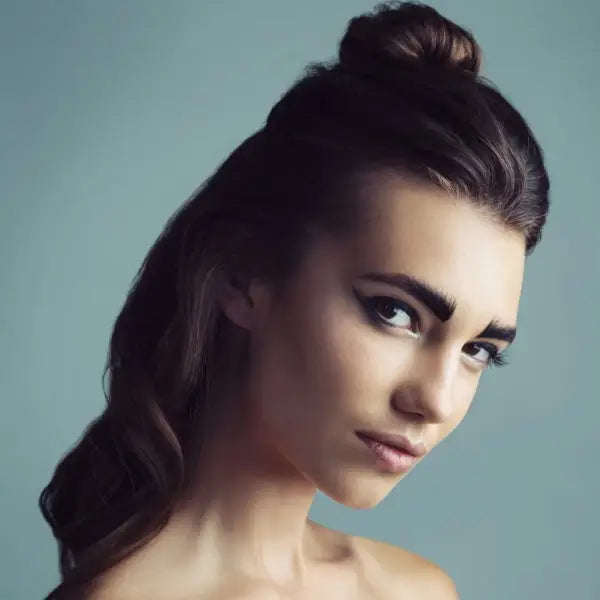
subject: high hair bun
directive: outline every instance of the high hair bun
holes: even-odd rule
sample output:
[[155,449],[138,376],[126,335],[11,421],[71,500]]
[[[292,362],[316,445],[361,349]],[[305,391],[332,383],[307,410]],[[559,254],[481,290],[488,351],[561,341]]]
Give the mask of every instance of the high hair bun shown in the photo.
[[351,19],[339,47],[339,62],[341,67],[349,71],[376,74],[382,66],[406,66],[443,68],[452,71],[478,75],[481,64],[481,50],[471,33],[444,17],[430,6],[413,2],[386,2],[377,5],[372,12]]

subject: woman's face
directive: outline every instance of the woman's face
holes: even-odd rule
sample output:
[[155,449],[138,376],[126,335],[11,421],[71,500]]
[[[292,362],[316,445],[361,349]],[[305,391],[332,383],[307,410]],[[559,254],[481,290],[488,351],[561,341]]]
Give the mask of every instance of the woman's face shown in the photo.
[[[456,428],[470,407],[481,376],[496,351],[502,351],[510,344],[499,331],[482,334],[491,323],[499,328],[515,328],[524,267],[525,243],[521,234],[505,228],[467,202],[450,199],[445,193],[427,186],[390,178],[369,190],[364,197],[364,220],[359,233],[349,240],[320,238],[313,246],[295,278],[275,302],[264,301],[261,319],[252,326],[250,395],[261,439],[272,446],[324,493],[343,504],[357,508],[369,508],[382,500],[406,472],[392,472],[377,462],[371,450],[355,433],[361,430],[401,434],[430,451]],[[411,278],[442,294],[451,303],[450,307],[401,284]],[[401,285],[392,285],[393,276]]]

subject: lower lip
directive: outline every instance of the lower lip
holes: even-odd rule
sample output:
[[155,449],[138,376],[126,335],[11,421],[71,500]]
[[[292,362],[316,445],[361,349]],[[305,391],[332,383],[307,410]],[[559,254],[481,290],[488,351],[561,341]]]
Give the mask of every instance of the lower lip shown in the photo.
[[385,470],[392,473],[404,473],[410,470],[416,463],[418,458],[406,452],[359,434],[356,434],[367,446],[371,451],[376,459],[376,463]]

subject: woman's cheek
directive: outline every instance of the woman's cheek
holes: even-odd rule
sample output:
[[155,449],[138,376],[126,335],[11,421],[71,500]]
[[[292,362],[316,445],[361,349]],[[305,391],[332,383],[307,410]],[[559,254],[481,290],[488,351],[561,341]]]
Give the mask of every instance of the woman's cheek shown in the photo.
[[370,405],[382,393],[389,370],[389,357],[387,362],[381,354],[381,348],[370,335],[365,327],[349,320],[339,320],[325,335],[321,335],[321,345],[318,351],[312,355],[313,366],[312,373],[319,377],[318,387],[321,391],[319,395],[324,396],[323,401],[336,412],[338,418],[343,418],[344,414],[350,415]]

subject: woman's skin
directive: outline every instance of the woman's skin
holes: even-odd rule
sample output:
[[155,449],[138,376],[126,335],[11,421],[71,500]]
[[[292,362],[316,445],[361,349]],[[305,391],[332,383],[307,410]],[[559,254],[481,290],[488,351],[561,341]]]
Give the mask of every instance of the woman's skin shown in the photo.
[[[393,546],[328,530],[307,518],[316,489],[348,507],[369,508],[377,506],[405,475],[383,471],[355,432],[362,429],[403,434],[431,450],[458,427],[470,406],[490,353],[475,342],[506,349],[508,340],[477,337],[493,320],[507,328],[515,328],[525,260],[525,241],[520,233],[510,230],[465,200],[454,200],[438,189],[388,173],[363,190],[363,218],[358,233],[347,239],[317,237],[292,283],[276,295],[267,283],[254,279],[236,286],[225,282],[220,303],[229,320],[250,336],[250,364],[242,386],[235,372],[225,374],[219,388],[219,419],[212,425],[206,461],[200,464],[192,488],[160,535],[105,577],[107,597],[128,599],[239,598],[267,598],[270,590],[284,591],[289,598],[308,598],[327,591],[327,598],[457,598],[451,580],[432,563]],[[363,277],[371,273],[405,274],[421,281],[456,301],[453,314],[436,316],[422,300],[397,287]],[[379,325],[369,318],[360,300],[381,296],[405,303],[418,319],[398,305],[394,311],[380,303],[373,306],[385,320]]]

